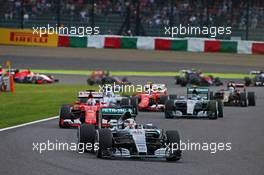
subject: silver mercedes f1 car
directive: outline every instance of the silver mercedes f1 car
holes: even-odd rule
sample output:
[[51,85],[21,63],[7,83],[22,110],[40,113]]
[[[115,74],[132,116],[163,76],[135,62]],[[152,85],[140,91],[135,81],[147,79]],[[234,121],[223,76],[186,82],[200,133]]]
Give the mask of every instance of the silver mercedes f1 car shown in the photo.
[[213,97],[213,92],[210,92],[208,88],[200,87],[190,87],[188,88],[187,89],[187,96],[182,96],[175,98],[177,99],[168,100],[165,105],[165,118],[203,118],[216,119],[219,117],[223,117],[223,105],[222,100],[214,100]]
[[137,124],[133,116],[131,116],[129,112],[124,110],[123,114],[120,118],[112,117],[114,112],[119,112],[120,114],[121,109],[106,109],[102,108],[100,118],[98,121],[103,123],[107,123],[111,126],[107,128],[101,127],[99,126],[104,126],[99,124],[97,129],[92,125],[83,124],[79,126],[78,133],[78,137],[79,143],[89,143],[98,144],[96,149],[94,149],[95,153],[98,158],[162,158],[168,161],[177,161],[181,159],[180,141],[180,137],[178,131],[174,130],[168,131],[164,131],[163,129],[159,129],[151,124]]

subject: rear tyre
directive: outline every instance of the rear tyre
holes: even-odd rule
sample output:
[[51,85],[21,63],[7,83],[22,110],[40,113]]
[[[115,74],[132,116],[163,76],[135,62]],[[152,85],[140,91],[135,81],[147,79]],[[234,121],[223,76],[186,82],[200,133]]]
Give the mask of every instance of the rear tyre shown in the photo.
[[130,99],[128,98],[122,98],[120,104],[122,106],[129,106],[130,104]]
[[[178,131],[172,130],[170,131],[166,131],[167,143],[172,149],[172,144],[174,145],[173,148],[174,149],[170,151],[169,157],[166,158],[167,161],[177,161],[181,159],[180,141],[180,137]],[[178,147],[175,147],[176,146]]]
[[172,94],[170,95],[169,96],[169,100],[176,100],[177,99],[177,95],[176,94]]
[[213,120],[217,119],[217,102],[214,100],[210,100],[209,103],[209,119],[215,119]]
[[[201,84],[201,82],[199,78],[197,77],[192,77],[190,81],[191,84],[194,85],[200,86]],[[205,83],[206,85],[204,86],[208,86],[207,83]]]
[[134,97],[131,97],[131,104],[133,107],[135,111],[134,111],[137,116],[138,112],[138,98],[136,96],[132,96]]
[[95,139],[98,144],[99,149],[97,150],[96,151],[96,156],[99,158],[103,158],[107,156],[107,155],[110,156],[111,154],[108,150],[112,148],[113,144],[113,137],[111,131],[109,129],[103,128],[98,130],[96,135],[96,139]]
[[[79,150],[84,150],[88,152],[93,152],[94,148],[95,135],[96,133],[95,126],[93,125],[85,124],[81,124],[78,128],[77,132],[77,136],[79,145]],[[92,145],[91,149],[87,150],[85,144],[90,144]]]
[[184,87],[188,84],[188,80],[186,78],[182,78],[180,84],[183,88]]
[[225,117],[224,116],[223,111],[223,101],[221,100],[217,100],[218,113],[218,117],[221,118]]
[[240,105],[243,107],[247,107],[248,106],[247,102],[247,98],[246,93],[242,92],[241,94],[240,92]]
[[87,84],[90,85],[94,85],[96,83],[94,81],[89,78],[88,80],[87,78]]
[[160,103],[165,105],[165,104],[168,100],[168,96],[164,95],[160,97]]
[[219,86],[223,85],[223,81],[222,83],[219,77],[216,77],[214,80],[214,82],[215,86]]
[[59,127],[61,128],[65,128],[67,127],[63,124],[63,120],[66,119],[71,119],[71,109],[72,105],[62,105],[60,110],[59,119]]
[[173,113],[172,113],[174,109],[174,100],[168,100],[165,105],[165,109],[164,114],[165,112],[165,117],[166,119],[170,119],[173,118]]
[[181,84],[181,78],[178,76],[176,76],[175,79],[176,80],[175,83],[177,85]]
[[244,79],[245,83],[246,86],[250,86],[251,84],[252,83],[250,78],[249,77],[245,77]]
[[255,95],[255,93],[253,92],[248,92],[248,105],[251,106],[256,106]]
[[213,100],[214,98],[214,93],[211,91],[210,90],[209,96],[209,100]]

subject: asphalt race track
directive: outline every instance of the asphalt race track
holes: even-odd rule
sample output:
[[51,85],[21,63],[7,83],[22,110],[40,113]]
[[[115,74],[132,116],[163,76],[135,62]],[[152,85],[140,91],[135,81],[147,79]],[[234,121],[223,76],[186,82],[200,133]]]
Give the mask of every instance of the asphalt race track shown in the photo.
[[[41,154],[33,149],[32,142],[47,142],[47,140],[54,142],[76,142],[76,129],[59,129],[57,120],[53,120],[19,128],[0,132],[1,143],[0,146],[0,174],[6,175],[23,174],[31,175],[40,174],[58,174],[69,175],[67,174],[104,175],[120,174],[133,175],[137,174],[144,175],[174,175],[176,174],[183,175],[259,175],[264,174],[264,154],[263,150],[264,146],[264,129],[263,125],[264,121],[263,111],[264,101],[264,92],[263,88],[256,88],[252,87],[247,90],[255,90],[257,98],[257,106],[244,108],[238,107],[228,107],[224,108],[224,118],[216,120],[178,119],[165,119],[162,113],[140,113],[137,118],[137,123],[151,123],[167,130],[177,129],[180,133],[181,137],[183,141],[198,142],[232,142],[232,147],[231,151],[220,151],[213,154],[208,151],[183,151],[183,159],[175,163],[169,163],[163,160],[129,160],[125,159],[111,160],[106,160],[98,159],[92,154],[87,153],[81,154],[71,151],[46,151]],[[134,83],[139,83],[143,84],[149,81],[165,83],[168,85],[170,93],[175,93],[181,95],[185,94],[186,89],[174,85],[173,77],[128,77]],[[60,83],[81,84],[85,84],[85,76],[58,75],[61,80]],[[44,62],[36,62],[30,68],[40,68],[43,66],[49,66],[49,61]],[[23,64],[30,64],[31,59],[28,60],[24,59]],[[78,69],[78,63],[72,63],[73,68]],[[137,65],[133,65],[125,69],[129,71]],[[242,72],[237,65],[235,72]],[[141,62],[142,67],[149,67],[145,63]],[[158,67],[152,67],[154,70],[162,68]],[[218,88],[212,88],[213,91]]]
[[161,51],[128,50],[98,49],[61,48],[22,47],[0,46],[0,62],[7,60],[11,60],[14,68],[24,68],[47,69],[83,70],[97,70],[102,69],[128,71],[177,71],[180,69],[196,68],[206,72],[239,73],[247,73],[251,70],[263,69],[264,66],[263,55],[250,55],[206,53],[175,52]]

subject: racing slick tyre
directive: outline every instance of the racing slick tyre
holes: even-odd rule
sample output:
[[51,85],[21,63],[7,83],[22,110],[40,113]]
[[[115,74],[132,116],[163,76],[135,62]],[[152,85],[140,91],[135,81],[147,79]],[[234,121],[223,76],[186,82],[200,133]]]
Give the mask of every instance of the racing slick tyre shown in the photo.
[[[198,77],[192,77],[190,81],[190,84],[200,86],[201,84],[201,82]],[[205,86],[207,86],[207,84],[205,81]]]
[[106,158],[107,156],[111,156],[111,153],[107,152],[112,148],[113,144],[113,137],[111,131],[112,130],[106,129],[108,128],[98,129],[95,139],[95,143],[98,143],[98,148],[99,149],[95,150],[97,158]]
[[123,106],[127,106],[131,105],[130,102],[130,98],[122,98],[120,102],[120,105]]
[[248,92],[248,105],[251,106],[256,106],[255,95],[255,93],[253,92]]
[[222,83],[219,77],[216,77],[214,80],[214,84],[215,86],[219,86],[223,85],[223,81]]
[[165,105],[165,104],[168,100],[168,96],[166,95],[164,95],[160,97],[160,103]]
[[59,124],[60,128],[65,128],[68,126],[65,126],[63,120],[66,119],[71,119],[71,109],[72,105],[62,105],[60,110],[59,119]]
[[94,85],[96,83],[94,81],[89,78],[88,80],[87,78],[87,84],[90,85]]
[[36,78],[37,77],[32,77],[31,82],[30,83],[35,84],[39,83],[38,82]]
[[137,116],[138,112],[138,99],[135,95],[133,98],[132,96],[130,100],[131,102],[132,107],[133,106],[135,110],[135,113]]
[[174,109],[174,100],[168,100],[165,104],[165,109],[164,114],[165,112],[165,117],[166,119],[170,119],[174,117],[173,116],[172,112]]
[[178,76],[176,76],[175,79],[175,84],[177,85],[181,84],[181,78]]
[[166,160],[169,161],[177,161],[181,159],[180,141],[180,137],[178,131],[174,130],[169,130],[165,132],[167,133],[166,134],[167,140],[166,141],[167,145],[170,145],[170,148],[174,148],[170,151],[169,157],[166,157]]
[[245,83],[246,86],[250,86],[251,84],[252,83],[250,78],[249,77],[245,77],[244,79]]
[[188,80],[186,78],[182,78],[180,82],[180,84],[183,88],[184,87],[188,84]]
[[[86,124],[81,124],[78,128],[77,133],[78,143],[80,143],[82,144],[79,144],[79,148],[77,149],[82,150],[84,149],[87,152],[93,152],[94,150],[94,146],[95,136],[96,132],[95,127],[94,125]],[[86,144],[90,144],[93,146],[89,149],[86,149]]]
[[209,119],[217,119],[217,102],[214,100],[210,100],[209,103],[209,116],[208,114]]
[[169,100],[176,100],[177,99],[177,95],[175,94],[170,94],[169,96]]
[[209,98],[210,100],[214,100],[214,93],[211,91],[209,94]]
[[248,106],[246,93],[242,92],[241,94],[240,92],[240,106],[245,107],[247,107]]
[[217,100],[218,113],[218,117],[221,118],[223,118],[224,117],[223,112],[223,107],[224,105],[222,100]]

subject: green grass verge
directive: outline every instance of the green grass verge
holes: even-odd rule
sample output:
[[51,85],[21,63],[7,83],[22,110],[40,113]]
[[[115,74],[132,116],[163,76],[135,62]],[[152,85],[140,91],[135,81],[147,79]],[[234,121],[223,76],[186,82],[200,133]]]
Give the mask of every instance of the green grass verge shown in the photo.
[[41,85],[19,84],[15,84],[15,93],[0,93],[0,128],[2,128],[33,121],[58,115],[61,104],[73,103],[76,98],[78,91],[88,89],[98,89],[95,86],[91,87],[79,85],[61,85],[57,84],[49,85]]
[[[111,74],[117,76],[157,76],[174,76],[179,75],[179,72],[142,72],[124,71],[111,71]],[[49,74],[57,74],[74,75],[88,75],[93,71],[89,70],[50,70],[36,69],[32,69],[32,71],[37,72],[39,72]],[[247,74],[228,73],[204,73],[207,75],[214,75],[212,76],[228,79],[242,79],[246,76],[250,76]]]

